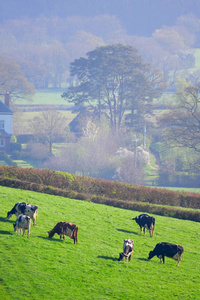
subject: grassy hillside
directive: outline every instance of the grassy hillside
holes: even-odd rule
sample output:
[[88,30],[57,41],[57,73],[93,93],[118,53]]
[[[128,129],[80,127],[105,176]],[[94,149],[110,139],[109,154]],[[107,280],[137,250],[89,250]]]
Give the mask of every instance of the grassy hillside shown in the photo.
[[[1,245],[0,286],[0,299],[28,299],[85,299],[163,299],[198,299],[200,292],[199,282],[200,278],[199,270],[200,266],[200,224],[195,222],[179,220],[165,217],[156,216],[155,236],[151,239],[148,234],[140,236],[139,226],[131,219],[140,213],[79,200],[75,200],[15,189],[0,187],[1,210],[0,215],[0,241]],[[39,218],[37,222],[38,226],[31,228],[30,239],[24,238],[13,232],[13,223],[17,217],[13,216],[10,220],[5,218],[7,213],[17,201],[25,201],[39,206]],[[185,250],[183,262],[177,268],[174,260],[166,258],[166,265],[161,265],[157,256],[148,262],[147,258],[149,251],[153,249],[156,243],[163,241],[182,244]],[[68,238],[64,242],[59,240],[58,234],[51,239],[47,238],[47,231],[53,228],[58,221],[69,221],[79,226],[79,245],[74,245],[72,240]],[[118,256],[122,249],[123,241],[126,237],[135,241],[135,251],[131,262],[118,262]]]

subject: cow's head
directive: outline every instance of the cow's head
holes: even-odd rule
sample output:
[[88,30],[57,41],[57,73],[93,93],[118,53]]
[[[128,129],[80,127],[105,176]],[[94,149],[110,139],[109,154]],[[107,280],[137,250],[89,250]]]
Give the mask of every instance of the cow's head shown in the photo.
[[153,251],[151,251],[150,250],[148,259],[152,259],[150,258],[154,257]]
[[12,217],[12,213],[9,211],[7,214],[7,218],[11,218]]
[[123,253],[119,253],[119,257],[118,261],[122,261],[124,258],[124,254]]
[[49,238],[53,237],[54,233],[51,231],[46,232],[48,233],[49,237]]

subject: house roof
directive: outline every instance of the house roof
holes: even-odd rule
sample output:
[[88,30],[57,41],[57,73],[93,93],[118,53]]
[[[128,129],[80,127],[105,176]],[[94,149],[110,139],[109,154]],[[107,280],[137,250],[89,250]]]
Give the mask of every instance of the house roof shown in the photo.
[[0,115],[2,113],[13,114],[13,111],[6,105],[2,102],[0,100]]

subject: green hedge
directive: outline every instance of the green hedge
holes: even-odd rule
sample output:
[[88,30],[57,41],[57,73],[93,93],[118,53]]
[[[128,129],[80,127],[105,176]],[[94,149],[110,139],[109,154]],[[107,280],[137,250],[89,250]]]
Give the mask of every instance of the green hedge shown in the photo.
[[83,194],[77,193],[72,190],[61,189],[50,186],[48,186],[41,184],[33,183],[16,179],[7,178],[3,177],[0,177],[0,185],[9,187],[22,189],[37,192],[60,196],[69,198],[74,199],[91,201],[92,202],[111,206],[125,209],[134,210],[165,216],[181,219],[189,220],[193,221],[200,222],[200,211],[189,210],[172,207],[167,207],[145,203],[125,201],[121,200],[114,199],[110,199],[105,197],[96,196],[88,194]]
[[151,188],[149,187],[126,184],[115,181],[104,180],[82,176],[78,176],[63,172],[48,170],[50,169],[43,169],[25,168],[5,166],[0,166],[0,176],[3,178],[17,179],[21,182],[25,181],[27,183],[37,184],[46,186],[50,186],[57,189],[74,191],[76,195],[82,195],[83,199],[87,195],[98,196],[98,197],[131,202],[139,202],[157,205],[163,205],[189,208],[200,209],[200,194],[174,191],[171,191],[167,189]]

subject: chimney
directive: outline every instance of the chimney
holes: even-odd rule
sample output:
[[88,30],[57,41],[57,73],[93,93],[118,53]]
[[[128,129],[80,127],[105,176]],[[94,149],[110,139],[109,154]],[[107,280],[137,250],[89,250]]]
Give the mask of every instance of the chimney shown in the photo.
[[10,95],[8,91],[6,91],[5,96],[5,105],[9,107],[10,101]]

